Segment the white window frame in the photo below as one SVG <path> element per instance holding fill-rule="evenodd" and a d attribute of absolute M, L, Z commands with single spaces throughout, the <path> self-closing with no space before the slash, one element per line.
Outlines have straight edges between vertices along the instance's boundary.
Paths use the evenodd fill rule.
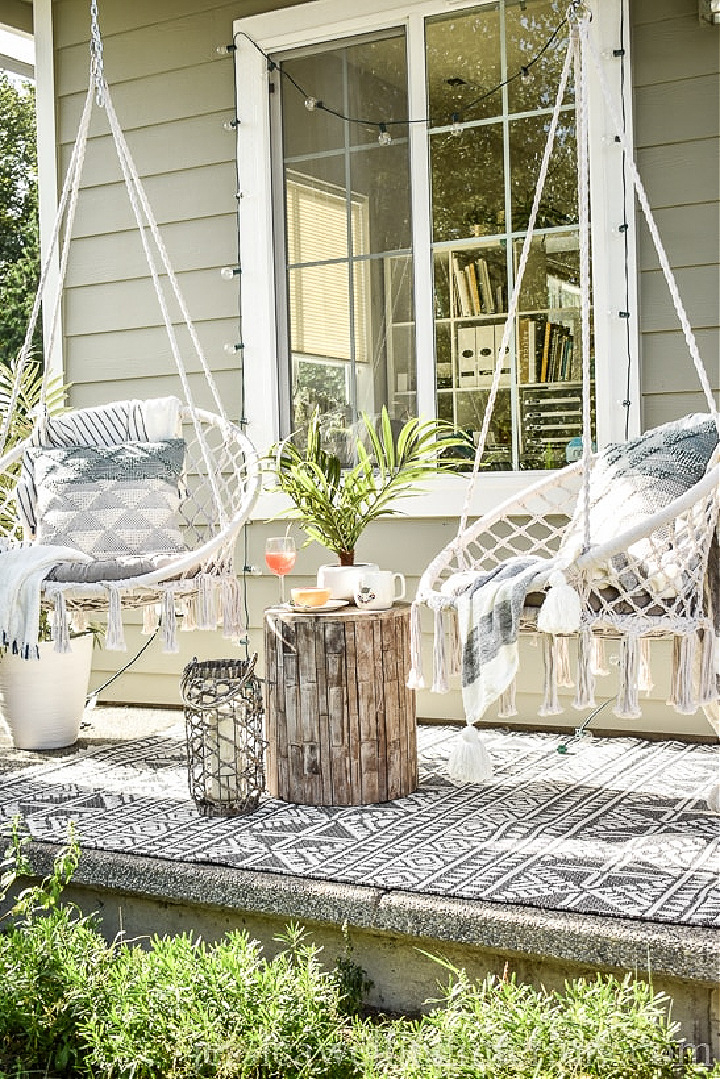
<path fill-rule="evenodd" d="M 248 39 L 270 54 L 403 26 L 408 40 L 409 115 L 423 115 L 425 107 L 424 19 L 429 16 L 481 6 L 478 0 L 407 0 L 400 6 L 392 0 L 315 0 L 292 7 L 234 21 L 239 121 L 237 132 L 241 253 L 243 271 L 242 312 L 246 370 L 257 374 L 247 380 L 246 402 L 250 433 L 261 451 L 279 439 L 280 394 L 276 313 L 269 82 L 266 60 Z M 628 308 L 630 315 L 630 437 L 640 432 L 636 249 L 631 183 L 628 178 L 627 220 L 629 304 L 626 300 L 624 240 L 619 227 L 623 221 L 621 150 L 616 142 L 595 76 L 589 84 L 591 200 L 596 371 L 595 380 L 597 432 L 600 445 L 625 438 L 627 375 L 627 323 L 618 313 Z M 431 416 L 435 406 L 431 239 L 429 215 L 429 150 L 425 125 L 410 126 L 415 292 L 418 414 Z M 591 0 L 592 28 L 612 92 L 619 101 L 620 62 L 612 53 L 619 45 L 620 4 L 625 8 L 625 26 L 629 26 L 628 0 Z M 408 502 L 406 510 L 416 517 L 440 517 L 458 514 L 468 482 L 467 474 L 438 477 L 425 494 Z M 533 473 L 492 471 L 477 486 L 471 513 L 481 513 L 528 485 Z M 633 146 L 629 44 L 625 41 L 626 136 Z M 261 518 L 273 510 L 264 497 L 256 512 Z"/>

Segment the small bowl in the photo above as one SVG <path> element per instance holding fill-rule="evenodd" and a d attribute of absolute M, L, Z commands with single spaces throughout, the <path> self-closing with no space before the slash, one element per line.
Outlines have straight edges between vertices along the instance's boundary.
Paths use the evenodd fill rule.
<path fill-rule="evenodd" d="M 324 606 L 329 600 L 331 596 L 331 589 L 315 587 L 306 587 L 304 588 L 295 588 L 291 589 L 291 596 L 293 605 L 299 607 L 306 607 L 311 608 Z"/>

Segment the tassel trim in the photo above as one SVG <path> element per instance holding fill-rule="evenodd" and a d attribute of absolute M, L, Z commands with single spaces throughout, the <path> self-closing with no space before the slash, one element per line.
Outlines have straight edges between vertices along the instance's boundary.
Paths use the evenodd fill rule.
<path fill-rule="evenodd" d="M 410 627 L 411 631 L 410 642 L 411 666 L 406 685 L 409 690 L 416 690 L 424 688 L 425 684 L 423 675 L 422 652 L 422 636 L 419 605 L 416 600 L 411 606 Z"/>
<path fill-rule="evenodd" d="M 567 636 L 557 636 L 554 642 L 556 670 L 556 678 L 558 687 L 567 688 L 572 688 L 574 685 L 570 671 L 570 661 L 569 640 Z"/>
<path fill-rule="evenodd" d="M 54 652 L 65 654 L 71 652 L 68 616 L 64 591 L 61 589 L 55 592 L 54 599 L 53 630 Z"/>
<path fill-rule="evenodd" d="M 596 676 L 604 677 L 609 676 L 610 672 L 607 660 L 606 649 L 606 644 L 605 639 L 599 636 L 593 638 L 592 673 Z"/>
<path fill-rule="evenodd" d="M 76 608 L 72 613 L 70 619 L 71 628 L 75 634 L 81 634 L 87 631 L 88 626 L 86 614 L 85 610 L 82 608 Z"/>
<path fill-rule="evenodd" d="M 563 710 L 560 706 L 557 691 L 557 685 L 554 640 L 550 634 L 543 634 L 542 641 L 542 648 L 544 672 L 543 702 L 537 713 L 541 718 L 561 714 Z"/>
<path fill-rule="evenodd" d="M 447 662 L 443 611 L 437 608 L 434 612 L 434 635 L 433 658 L 433 677 L 432 692 L 445 693 L 449 690 L 447 670 Z"/>
<path fill-rule="evenodd" d="M 578 636 L 577 688 L 573 704 L 574 709 L 581 710 L 595 707 L 595 663 L 597 654 L 595 646 L 597 642 L 589 627 L 583 627 Z"/>
<path fill-rule="evenodd" d="M 151 636 L 156 630 L 158 623 L 158 612 L 155 604 L 149 603 L 143 606 L 143 616 L 141 633 L 145 636 Z"/>
<path fill-rule="evenodd" d="M 458 784 L 481 783 L 491 778 L 493 774 L 493 765 L 478 731 L 472 724 L 467 724 L 463 730 L 454 738 L 448 760 L 448 774 L 451 781 Z"/>
<path fill-rule="evenodd" d="M 620 665 L 620 684 L 616 701 L 616 706 L 613 711 L 615 716 L 622 719 L 633 719 L 640 718 L 642 714 L 638 703 L 638 678 L 640 649 L 637 636 L 630 634 L 623 637 L 621 644 Z"/>
<path fill-rule="evenodd" d="M 650 661 L 650 639 L 644 636 L 640 641 L 639 665 L 638 678 L 638 690 L 649 695 L 654 687 L 654 681 L 652 675 Z"/>
<path fill-rule="evenodd" d="M 514 678 L 507 689 L 500 695 L 498 705 L 498 719 L 508 719 L 517 716 L 518 712 L 516 706 L 516 681 Z"/>
<path fill-rule="evenodd" d="M 163 600 L 162 629 L 163 644 L 162 651 L 165 654 L 176 654 L 180 651 L 177 639 L 177 624 L 175 604 L 175 589 L 168 589 L 164 593 Z"/>
<path fill-rule="evenodd" d="M 537 626 L 541 632 L 554 635 L 563 635 L 575 633 L 579 630 L 581 621 L 581 607 L 580 598 L 576 590 L 567 584 L 564 574 L 560 570 L 556 570 L 551 573 L 549 580 L 550 587 L 538 615 Z"/>
<path fill-rule="evenodd" d="M 115 587 L 109 587 L 108 619 L 105 640 L 105 648 L 109 651 L 126 651 L 126 645 L 122 620 L 121 605 L 121 599 L 119 589 Z"/>
<path fill-rule="evenodd" d="M 449 666 L 450 675 L 455 676 L 460 675 L 462 670 L 462 649 L 459 631 L 458 617 L 456 608 L 450 608 L 447 613 L 449 624 L 450 661 Z"/>
<path fill-rule="evenodd" d="M 694 696 L 693 676 L 696 636 L 694 632 L 680 636 L 675 636 L 673 644 L 673 663 L 671 696 L 668 702 L 680 715 L 693 715 L 697 711 L 698 703 Z"/>
<path fill-rule="evenodd" d="M 198 584 L 197 609 L 197 629 L 202 630 L 215 630 L 218 622 L 217 610 L 215 580 L 210 574 L 200 574 Z"/>
<path fill-rule="evenodd" d="M 709 704 L 718 699 L 718 679 L 717 674 L 718 654 L 718 640 L 711 625 L 706 625 L 702 631 L 702 647 L 699 686 L 699 701 L 701 705 Z"/>

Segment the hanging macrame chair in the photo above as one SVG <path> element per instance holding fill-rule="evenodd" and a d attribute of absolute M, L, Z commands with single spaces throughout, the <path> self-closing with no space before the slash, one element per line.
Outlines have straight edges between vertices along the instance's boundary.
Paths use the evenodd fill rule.
<path fill-rule="evenodd" d="M 96 0 L 92 0 L 90 83 L 25 339 L 17 361 L 12 393 L 0 432 L 0 550 L 42 545 L 43 521 L 34 519 L 39 510 L 35 470 L 42 455 L 78 449 L 97 455 L 112 479 L 117 468 L 112 455 L 126 456 L 130 469 L 148 467 L 164 476 L 168 451 L 178 467 L 176 541 L 166 549 L 136 547 L 118 557 L 55 565 L 42 584 L 42 601 L 55 607 L 54 633 L 57 651 L 68 650 L 68 615 L 94 609 L 109 609 L 106 648 L 124 650 L 121 606 L 145 606 L 143 629 L 149 633 L 161 612 L 165 651 L 176 651 L 176 607 L 184 614 L 183 627 L 213 629 L 222 624 L 226 637 L 239 637 L 244 631 L 241 596 L 233 562 L 235 542 L 255 503 L 261 482 L 259 457 L 241 427 L 228 419 L 167 254 L 161 235 L 115 112 L 103 69 L 103 48 L 99 30 Z M 53 355 L 74 219 L 94 99 L 106 115 L 160 307 L 181 387 L 178 396 L 143 402 L 129 401 L 49 417 L 47 406 L 51 364 L 45 364 L 36 423 L 31 435 L 6 451 L 42 301 L 53 306 L 45 355 Z M 181 314 L 214 404 L 212 413 L 195 406 L 160 274 Z M 58 286 L 52 300 L 47 297 L 52 257 L 59 248 Z"/>
<path fill-rule="evenodd" d="M 568 634 L 578 635 L 578 668 L 574 706 L 579 709 L 595 708 L 595 674 L 604 673 L 604 638 L 621 640 L 619 690 L 614 714 L 627 719 L 640 716 L 638 690 L 651 688 L 648 643 L 652 637 L 672 636 L 674 658 L 670 704 L 682 714 L 693 714 L 700 705 L 717 718 L 719 687 L 720 580 L 717 555 L 718 502 L 720 489 L 720 416 L 684 309 L 590 33 L 590 16 L 579 3 L 569 10 L 570 38 L 530 217 L 457 535 L 434 559 L 421 577 L 412 612 L 412 661 L 409 686 L 423 687 L 420 607 L 434 611 L 433 691 L 447 691 L 449 673 L 461 673 L 467 724 L 450 759 L 451 776 L 459 781 L 481 781 L 490 767 L 474 725 L 490 703 L 498 700 L 500 718 L 515 715 L 514 676 L 518 661 L 517 632 L 539 633 L 545 662 L 544 698 L 539 715 L 561 713 L 556 687 L 570 684 Z M 708 413 L 657 429 L 604 453 L 593 454 L 591 424 L 589 204 L 587 79 L 590 67 L 595 69 L 609 115 L 622 147 L 707 403 Z M 577 113 L 583 422 L 582 460 L 544 478 L 471 523 L 469 515 L 505 355 L 509 343 L 538 210 L 571 66 L 575 73 Z M 627 516 L 638 487 L 661 484 L 662 458 L 674 438 L 681 445 L 689 430 L 702 441 L 705 453 L 695 462 L 696 480 L 652 509 Z M 610 502 L 601 498 L 609 491 L 626 515 L 615 536 L 607 524 Z M 682 468 L 669 452 L 670 472 Z"/>

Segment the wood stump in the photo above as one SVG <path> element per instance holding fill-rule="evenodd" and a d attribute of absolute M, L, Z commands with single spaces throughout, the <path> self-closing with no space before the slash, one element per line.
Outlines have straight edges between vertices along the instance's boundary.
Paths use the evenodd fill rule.
<path fill-rule="evenodd" d="M 270 794 L 289 802 L 311 805 L 357 805 L 384 802 L 412 793 L 417 788 L 417 760 L 414 692 L 406 688 L 410 652 L 409 607 L 397 606 L 383 612 L 362 612 L 351 606 L 332 613 L 297 612 L 276 608 L 265 611 L 265 642 L 268 740 L 267 785 Z"/>

